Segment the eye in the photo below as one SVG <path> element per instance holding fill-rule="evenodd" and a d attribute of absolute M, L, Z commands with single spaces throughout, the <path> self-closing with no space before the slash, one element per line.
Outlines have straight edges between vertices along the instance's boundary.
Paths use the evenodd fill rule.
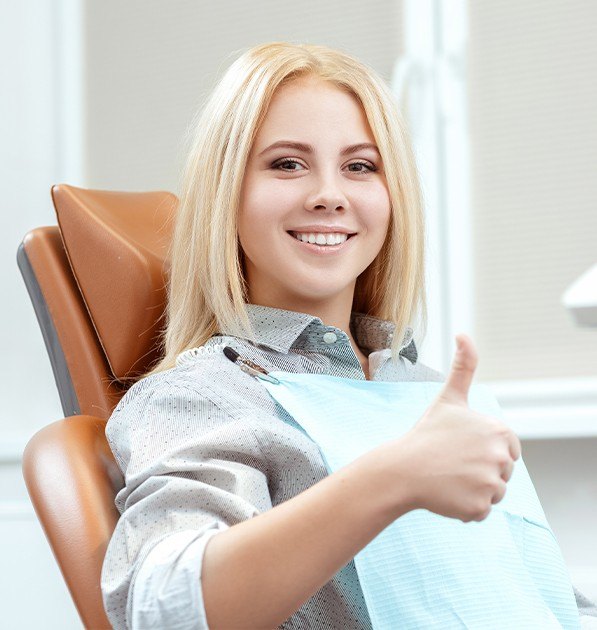
<path fill-rule="evenodd" d="M 366 167 L 367 170 L 361 170 L 363 169 L 355 170 L 350 172 L 361 173 L 373 172 L 377 171 L 377 168 L 373 165 L 367 162 L 364 162 L 360 161 L 358 162 L 354 162 L 348 165 L 349 167 L 356 166 L 362 166 Z"/>
<path fill-rule="evenodd" d="M 300 163 L 298 161 L 289 159 L 283 159 L 272 164 L 272 168 L 277 169 L 284 165 L 293 164 L 298 164 L 300 167 Z M 286 172 L 294 172 L 298 169 L 293 168 L 288 170 L 286 169 L 280 169 Z"/>
<path fill-rule="evenodd" d="M 378 170 L 374 165 L 368 162 L 358 161 L 359 162 L 354 162 L 348 165 L 350 172 L 360 174 L 374 172 Z M 288 165 L 296 165 L 303 166 L 298 161 L 290 159 L 283 159 L 272 163 L 272 169 L 279 169 L 286 172 L 295 172 L 300 169 L 294 168 L 288 168 Z M 365 167 L 364 169 L 360 168 L 356 170 L 350 169 L 354 166 Z"/>

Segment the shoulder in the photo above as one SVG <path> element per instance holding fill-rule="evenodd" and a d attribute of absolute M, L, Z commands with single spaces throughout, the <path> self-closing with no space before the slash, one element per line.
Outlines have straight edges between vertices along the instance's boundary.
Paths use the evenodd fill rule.
<path fill-rule="evenodd" d="M 234 449 L 249 448 L 255 453 L 260 453 L 254 434 L 257 423 L 252 421 L 261 418 L 259 411 L 262 406 L 252 389 L 259 386 L 254 383 L 255 379 L 241 370 L 223 355 L 214 353 L 143 378 L 132 385 L 115 408 L 106 425 L 105 434 L 113 454 L 123 474 L 154 466 L 174 453 L 185 453 L 191 444 L 196 449 L 198 444 L 235 444 Z"/>
<path fill-rule="evenodd" d="M 170 404 L 177 399 L 184 398 L 195 401 L 201 399 L 212 401 L 210 381 L 217 381 L 218 361 L 211 360 L 209 366 L 204 363 L 193 365 L 179 365 L 143 378 L 133 384 L 127 391 L 114 409 L 108 421 L 109 425 L 114 423 L 123 416 L 138 416 L 140 412 Z"/>
<path fill-rule="evenodd" d="M 229 362 L 222 353 L 223 344 L 213 342 L 209 340 L 205 345 L 189 349 L 179 354 L 174 367 L 140 379 L 129 388 L 115 408 L 112 415 L 120 413 L 133 405 L 147 404 L 153 400 L 174 395 L 188 390 L 198 395 L 204 395 L 209 399 L 210 385 L 218 382 L 218 377 L 221 372 L 227 371 Z"/>
<path fill-rule="evenodd" d="M 176 394 L 177 390 L 183 387 L 184 380 L 179 378 L 176 367 L 140 379 L 129 388 L 120 400 L 114 409 L 108 421 L 107 427 L 114 425 L 117 421 L 125 416 L 137 415 L 141 411 L 160 400 Z"/>
<path fill-rule="evenodd" d="M 210 340 L 203 346 L 187 350 L 179 355 L 174 367 L 141 379 L 132 385 L 114 409 L 108 421 L 107 431 L 112 430 L 116 425 L 125 423 L 129 429 L 135 424 L 142 421 L 144 425 L 157 414 L 167 415 L 174 407 L 179 413 L 182 407 L 195 413 L 199 407 L 202 412 L 226 413 L 232 416 L 239 416 L 239 410 L 246 406 L 247 393 L 258 386 L 253 377 L 247 374 L 225 357 L 222 351 L 224 344 Z"/>

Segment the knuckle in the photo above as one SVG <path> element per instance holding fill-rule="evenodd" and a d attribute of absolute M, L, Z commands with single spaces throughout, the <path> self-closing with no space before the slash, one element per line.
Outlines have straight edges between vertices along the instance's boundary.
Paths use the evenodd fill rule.
<path fill-rule="evenodd" d="M 473 504 L 472 514 L 475 519 L 484 513 L 485 513 L 488 508 L 488 501 L 484 498 L 480 499 L 477 499 Z"/>
<path fill-rule="evenodd" d="M 502 475 L 502 479 L 504 480 L 504 483 L 510 480 L 511 477 L 513 473 L 513 466 L 514 465 L 510 464 L 506 466 Z"/>
<path fill-rule="evenodd" d="M 473 502 L 469 508 L 465 513 L 464 517 L 465 522 L 478 521 L 482 520 L 486 517 L 490 510 L 490 507 L 488 507 L 488 501 L 484 500 L 482 501 L 478 501 Z"/>
<path fill-rule="evenodd" d="M 499 479 L 496 475 L 492 473 L 487 475 L 482 483 L 482 487 L 483 491 L 488 492 L 494 492 L 497 490 L 499 483 Z"/>
<path fill-rule="evenodd" d="M 483 417 L 494 434 L 504 437 L 510 433 L 511 429 L 500 419 L 494 416 L 484 415 Z"/>
<path fill-rule="evenodd" d="M 479 514 L 479 516 L 474 520 L 478 521 L 481 521 L 486 519 L 489 515 L 491 511 L 491 508 L 487 508 L 483 513 Z"/>
<path fill-rule="evenodd" d="M 506 467 L 510 462 L 510 457 L 509 453 L 502 448 L 497 449 L 494 455 L 494 459 L 500 468 Z"/>
<path fill-rule="evenodd" d="M 497 489 L 492 499 L 492 504 L 498 503 L 499 502 L 504 498 L 506 491 L 506 482 L 502 481 L 498 484 L 497 485 Z"/>
<path fill-rule="evenodd" d="M 511 428 L 499 420 L 497 429 L 499 435 L 507 440 L 511 440 L 515 435 Z"/>
<path fill-rule="evenodd" d="M 475 412 L 479 418 L 483 419 L 487 425 L 495 431 L 498 431 L 502 423 L 494 416 L 479 413 Z"/>
<path fill-rule="evenodd" d="M 510 428 L 511 427 L 509 427 L 499 420 L 497 420 L 496 423 L 496 430 L 501 437 L 508 439 L 510 438 L 512 432 Z"/>

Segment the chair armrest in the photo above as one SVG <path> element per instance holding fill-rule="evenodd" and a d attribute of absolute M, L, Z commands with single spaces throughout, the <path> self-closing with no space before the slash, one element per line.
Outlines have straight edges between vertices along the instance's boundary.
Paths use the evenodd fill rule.
<path fill-rule="evenodd" d="M 100 583 L 101 570 L 106 549 L 119 517 L 114 501 L 115 495 L 124 484 L 121 472 L 112 454 L 105 436 L 106 420 L 88 415 L 77 415 L 54 422 L 39 430 L 28 442 L 23 454 L 23 474 L 33 506 L 54 554 L 80 616 L 86 627 L 110 628 L 103 606 Z"/>

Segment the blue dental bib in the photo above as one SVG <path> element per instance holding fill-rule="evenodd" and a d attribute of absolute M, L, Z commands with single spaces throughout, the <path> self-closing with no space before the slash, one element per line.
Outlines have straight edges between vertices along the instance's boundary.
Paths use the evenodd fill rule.
<path fill-rule="evenodd" d="M 522 457 L 517 460 L 504 497 L 483 521 L 466 523 L 421 509 L 409 512 L 392 523 L 355 556 L 355 565 L 374 630 L 453 628 L 486 629 L 580 629 L 578 611 L 570 578 L 557 541 L 549 525 Z M 367 381 L 317 374 L 303 374 L 275 371 L 270 373 L 280 384 L 260 380 L 273 399 L 285 409 L 318 446 L 329 473 L 336 471 L 382 443 L 398 438 L 412 428 L 445 385 L 438 382 L 391 382 Z M 504 419 L 499 405 L 488 386 L 473 384 L 469 390 L 469 406 L 476 411 Z"/>

